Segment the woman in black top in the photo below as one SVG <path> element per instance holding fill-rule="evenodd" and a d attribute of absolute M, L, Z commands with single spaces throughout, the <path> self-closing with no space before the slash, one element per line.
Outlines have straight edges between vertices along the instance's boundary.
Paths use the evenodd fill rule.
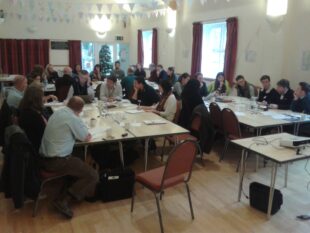
<path fill-rule="evenodd" d="M 136 66 L 136 71 L 135 69 L 134 75 L 137 77 L 141 77 L 146 78 L 146 73 L 141 64 L 138 63 Z"/>
<path fill-rule="evenodd" d="M 35 150 L 38 152 L 41 144 L 41 140 L 46 126 L 47 120 L 45 116 L 44 118 L 43 111 L 43 101 L 44 93 L 42 89 L 39 85 L 33 85 L 35 84 L 29 86 L 26 90 L 23 98 L 21 101 L 19 108 L 19 123 L 20 127 L 24 130 L 28 138 L 32 144 Z"/>
<path fill-rule="evenodd" d="M 200 84 L 200 88 L 199 92 L 202 97 L 206 97 L 208 94 L 208 89 L 206 84 L 203 79 L 203 74 L 201 73 L 196 73 L 194 77 L 195 79 L 199 81 Z"/>
<path fill-rule="evenodd" d="M 182 104 L 182 108 L 180 114 L 179 121 L 179 125 L 183 127 L 188 129 L 190 126 L 190 121 L 194 108 L 199 105 L 204 103 L 200 94 L 200 83 L 199 81 L 195 79 L 191 79 L 185 86 L 181 95 Z"/>
<path fill-rule="evenodd" d="M 58 78 L 59 78 L 57 71 L 54 70 L 53 65 L 49 64 L 46 67 L 45 72 L 46 78 L 49 84 L 50 83 L 55 83 Z"/>

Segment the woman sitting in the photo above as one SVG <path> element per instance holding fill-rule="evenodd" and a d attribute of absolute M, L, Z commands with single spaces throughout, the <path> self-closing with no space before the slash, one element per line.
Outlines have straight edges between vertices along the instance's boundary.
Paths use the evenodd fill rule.
<path fill-rule="evenodd" d="M 47 118 L 43 115 L 44 104 L 43 106 L 44 100 L 44 93 L 40 85 L 32 84 L 26 90 L 23 98 L 19 106 L 19 123 L 20 127 L 24 130 L 28 138 L 32 144 L 35 150 L 38 152 L 41 144 L 41 140 L 47 123 Z"/>
<path fill-rule="evenodd" d="M 225 77 L 223 72 L 219 72 L 216 76 L 216 77 L 215 81 L 211 83 L 208 87 L 208 90 L 209 94 L 224 95 L 229 95 L 230 93 L 230 89 L 229 84 L 227 80 L 225 80 Z"/>
<path fill-rule="evenodd" d="M 101 66 L 98 64 L 97 63 L 94 67 L 93 71 L 90 73 L 90 77 L 92 81 L 100 81 L 102 80 L 101 73 Z"/>
<path fill-rule="evenodd" d="M 173 93 L 172 92 L 172 87 L 171 83 L 167 80 L 163 80 L 159 85 L 159 91 L 161 95 L 161 97 L 159 103 L 151 107 L 143 107 L 141 108 L 147 111 L 152 112 L 153 112 L 157 114 L 170 121 L 173 121 L 177 108 L 177 102 L 175 97 Z"/>
<path fill-rule="evenodd" d="M 181 95 L 184 87 L 188 82 L 190 79 L 190 75 L 187 73 L 183 73 L 179 78 L 179 80 L 175 83 L 173 87 L 173 91 L 177 99 L 181 99 Z"/>
<path fill-rule="evenodd" d="M 196 73 L 194 77 L 195 79 L 199 81 L 200 85 L 200 91 L 199 89 L 200 94 L 202 97 L 206 97 L 208 94 L 208 89 L 206 84 L 203 79 L 203 74 L 201 73 Z"/>
<path fill-rule="evenodd" d="M 174 67 L 168 67 L 167 71 L 168 77 L 169 82 L 173 85 L 178 81 L 177 77 L 175 73 Z"/>

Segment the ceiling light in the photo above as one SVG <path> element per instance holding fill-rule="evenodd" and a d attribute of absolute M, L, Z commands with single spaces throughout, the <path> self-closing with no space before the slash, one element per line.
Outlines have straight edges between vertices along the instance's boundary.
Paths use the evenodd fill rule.
<path fill-rule="evenodd" d="M 282 16 L 287 14 L 288 0 L 267 0 L 267 13 L 265 13 L 269 16 L 274 17 Z"/>

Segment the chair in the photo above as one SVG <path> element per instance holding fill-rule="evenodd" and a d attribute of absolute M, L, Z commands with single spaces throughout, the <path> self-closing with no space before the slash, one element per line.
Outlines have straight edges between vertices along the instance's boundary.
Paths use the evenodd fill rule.
<path fill-rule="evenodd" d="M 42 194 L 43 189 L 46 185 L 48 183 L 55 180 L 62 178 L 66 176 L 65 174 L 56 174 L 58 173 L 49 172 L 44 170 L 40 170 L 40 175 L 41 183 L 38 195 L 36 199 L 34 201 L 33 213 L 33 217 L 36 217 L 38 205 L 39 203 L 41 192 Z"/>
<path fill-rule="evenodd" d="M 224 134 L 222 124 L 222 112 L 220 108 L 217 103 L 213 102 L 209 105 L 210 114 L 212 122 L 216 131 L 216 133 Z"/>
<path fill-rule="evenodd" d="M 59 101 L 61 102 L 65 100 L 67 98 L 69 90 L 72 85 L 72 81 L 66 77 L 64 77 L 56 79 L 55 87 L 56 89 L 56 95 Z"/>
<path fill-rule="evenodd" d="M 162 233 L 164 232 L 161 213 L 159 199 L 161 200 L 164 190 L 184 182 L 186 187 L 191 214 L 192 219 L 194 219 L 194 216 L 191 198 L 188 183 L 191 177 L 192 169 L 194 160 L 196 156 L 197 150 L 197 143 L 190 140 L 186 140 L 175 147 L 170 154 L 168 159 L 166 165 L 140 174 L 136 176 L 136 181 L 153 192 L 154 196 L 155 196 L 158 213 L 161 232 Z M 133 212 L 134 205 L 135 189 L 133 191 L 131 206 L 131 212 Z"/>
<path fill-rule="evenodd" d="M 221 156 L 219 161 L 221 162 L 223 159 L 227 150 L 229 144 L 231 140 L 238 139 L 242 138 L 240 127 L 238 119 L 232 110 L 228 108 L 224 108 L 222 111 L 222 125 L 225 137 L 225 145 Z"/>

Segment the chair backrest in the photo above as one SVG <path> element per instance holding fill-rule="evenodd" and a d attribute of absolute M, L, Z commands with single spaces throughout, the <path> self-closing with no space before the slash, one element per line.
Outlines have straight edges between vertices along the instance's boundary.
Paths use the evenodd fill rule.
<path fill-rule="evenodd" d="M 192 168 L 194 161 L 195 158 L 197 154 L 197 143 L 193 141 L 189 140 L 185 140 L 185 141 L 179 144 L 173 149 L 168 158 L 161 184 L 163 188 L 163 186 L 166 180 L 168 180 L 181 175 L 188 174 L 184 181 L 189 181 L 189 180 L 191 176 Z"/>
<path fill-rule="evenodd" d="M 181 101 L 179 100 L 177 100 L 176 111 L 173 121 L 173 123 L 177 124 L 179 119 L 181 108 Z"/>
<path fill-rule="evenodd" d="M 195 114 L 191 122 L 190 129 L 192 131 L 199 132 L 201 127 L 201 123 L 203 122 L 201 122 L 202 118 L 201 115 L 197 114 Z"/>
<path fill-rule="evenodd" d="M 209 107 L 211 119 L 213 123 L 214 126 L 219 129 L 222 129 L 222 112 L 220 108 L 217 103 L 213 102 L 211 103 L 210 103 Z"/>
<path fill-rule="evenodd" d="M 59 101 L 64 101 L 67 97 L 69 90 L 72 85 L 72 81 L 68 80 L 65 78 L 59 78 L 57 79 L 56 80 L 55 86 L 56 88 L 56 95 Z"/>
<path fill-rule="evenodd" d="M 241 138 L 241 132 L 239 123 L 238 119 L 232 110 L 228 108 L 224 108 L 222 111 L 222 123 L 223 129 L 226 135 L 227 136 L 231 136 L 237 138 Z"/>

